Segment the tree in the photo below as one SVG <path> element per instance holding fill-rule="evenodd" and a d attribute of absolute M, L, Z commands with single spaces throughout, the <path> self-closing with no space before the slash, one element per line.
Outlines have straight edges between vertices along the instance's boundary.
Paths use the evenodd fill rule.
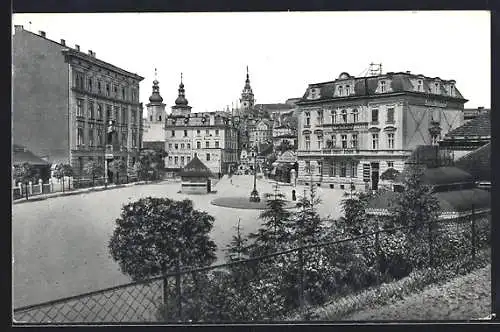
<path fill-rule="evenodd" d="M 307 245 L 313 242 L 319 241 L 324 233 L 324 227 L 323 222 L 317 211 L 317 205 L 321 203 L 321 201 L 317 194 L 315 186 L 311 183 L 309 193 L 309 197 L 307 197 L 305 189 L 303 197 L 300 198 L 296 205 L 298 211 L 291 220 L 291 225 L 293 232 L 293 240 L 295 246 Z"/>
<path fill-rule="evenodd" d="M 147 197 L 123 206 L 120 217 L 116 219 L 116 226 L 108 245 L 112 258 L 117 261 L 122 271 L 136 281 L 159 275 L 164 275 L 174 270 L 179 272 L 181 267 L 191 268 L 211 265 L 216 259 L 216 245 L 209 236 L 213 226 L 214 218 L 205 212 L 194 210 L 192 200 L 175 201 L 167 198 L 157 198 Z M 166 276 L 163 280 L 164 300 L 166 306 L 168 297 L 168 280 Z M 181 279 L 180 274 L 176 279 L 176 287 L 181 288 Z"/>
<path fill-rule="evenodd" d="M 277 251 L 286 247 L 290 238 L 287 222 L 291 214 L 285 207 L 287 203 L 284 198 L 285 196 L 279 189 L 278 183 L 275 183 L 274 188 L 274 192 L 265 194 L 266 200 L 266 208 L 258 217 L 264 221 L 263 225 L 258 229 L 256 233 L 251 233 L 249 238 L 254 241 L 252 244 L 252 256 L 258 256 L 268 254 Z"/>
<path fill-rule="evenodd" d="M 381 174 L 380 179 L 383 180 L 389 180 L 394 181 L 396 178 L 399 173 L 400 175 L 400 172 L 393 168 L 388 168 L 386 171 Z"/>
<path fill-rule="evenodd" d="M 98 162 L 93 160 L 88 162 L 85 166 L 85 170 L 84 170 L 86 174 L 92 177 L 92 186 L 94 186 L 95 182 L 95 177 L 98 177 L 103 175 L 104 173 L 104 169 L 102 165 Z"/>
<path fill-rule="evenodd" d="M 366 209 L 369 201 L 373 196 L 373 194 L 360 192 L 342 200 L 341 204 L 344 215 L 337 220 L 335 224 L 336 228 L 342 232 L 340 233 L 346 234 L 349 236 L 357 236 L 365 232 L 376 231 L 370 221 L 371 220 L 366 214 Z"/>
<path fill-rule="evenodd" d="M 291 150 L 293 149 L 293 145 L 287 140 L 284 140 L 278 145 L 277 150 L 280 151 L 282 153 L 286 151 Z"/>
<path fill-rule="evenodd" d="M 119 181 L 119 175 L 127 172 L 127 166 L 126 162 L 121 159 L 116 159 L 111 162 L 110 162 L 108 166 L 110 171 L 111 171 L 116 174 L 116 182 L 118 185 Z"/>
<path fill-rule="evenodd" d="M 16 182 L 20 182 L 25 185 L 26 190 L 25 191 L 26 198 L 28 201 L 28 185 L 30 181 L 33 183 L 37 180 L 39 176 L 37 171 L 32 165 L 27 162 L 23 163 L 24 164 L 14 166 L 14 177 Z"/>
<path fill-rule="evenodd" d="M 169 155 L 162 149 L 143 149 L 140 153 L 138 163 L 141 164 L 140 171 L 143 180 L 149 179 L 150 180 L 155 179 L 159 179 L 162 175 L 164 167 L 164 158 Z"/>
<path fill-rule="evenodd" d="M 70 164 L 59 164 L 55 166 L 54 176 L 58 179 L 62 179 L 62 187 L 64 193 L 64 178 L 73 176 L 73 170 Z"/>

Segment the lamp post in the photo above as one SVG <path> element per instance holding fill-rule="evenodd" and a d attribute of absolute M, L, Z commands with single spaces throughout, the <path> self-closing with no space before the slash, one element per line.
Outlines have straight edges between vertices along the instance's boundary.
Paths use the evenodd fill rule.
<path fill-rule="evenodd" d="M 252 151 L 254 159 L 254 184 L 253 189 L 250 196 L 250 202 L 260 202 L 260 199 L 259 194 L 256 188 L 256 175 L 257 171 L 256 166 L 256 152 L 255 145 L 252 149 Z"/>

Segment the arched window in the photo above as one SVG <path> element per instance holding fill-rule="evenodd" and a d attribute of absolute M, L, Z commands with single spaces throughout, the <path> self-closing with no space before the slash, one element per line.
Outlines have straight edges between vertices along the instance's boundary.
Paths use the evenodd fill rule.
<path fill-rule="evenodd" d="M 336 123 L 336 112 L 337 111 L 333 110 L 331 112 L 331 123 L 334 124 Z"/>
<path fill-rule="evenodd" d="M 343 123 L 347 123 L 347 112 L 344 108 L 344 110 L 342 110 L 342 119 Z"/>
<path fill-rule="evenodd" d="M 355 123 L 359 122 L 358 121 L 358 111 L 357 109 L 353 109 L 352 111 L 353 121 Z"/>

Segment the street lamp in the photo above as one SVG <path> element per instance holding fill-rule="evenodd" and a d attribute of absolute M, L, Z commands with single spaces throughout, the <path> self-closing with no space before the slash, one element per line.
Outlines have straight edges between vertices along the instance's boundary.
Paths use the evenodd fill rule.
<path fill-rule="evenodd" d="M 256 188 L 256 175 L 257 171 L 256 166 L 256 150 L 255 145 L 252 149 L 252 151 L 254 159 L 254 186 L 250 196 L 250 202 L 260 202 L 260 199 L 259 194 Z"/>

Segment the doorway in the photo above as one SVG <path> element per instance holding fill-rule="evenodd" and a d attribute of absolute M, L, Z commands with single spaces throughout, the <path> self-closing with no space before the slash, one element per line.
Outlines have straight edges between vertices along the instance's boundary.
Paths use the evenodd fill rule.
<path fill-rule="evenodd" d="M 371 174 L 372 190 L 378 190 L 379 176 L 379 163 L 371 163 Z"/>

